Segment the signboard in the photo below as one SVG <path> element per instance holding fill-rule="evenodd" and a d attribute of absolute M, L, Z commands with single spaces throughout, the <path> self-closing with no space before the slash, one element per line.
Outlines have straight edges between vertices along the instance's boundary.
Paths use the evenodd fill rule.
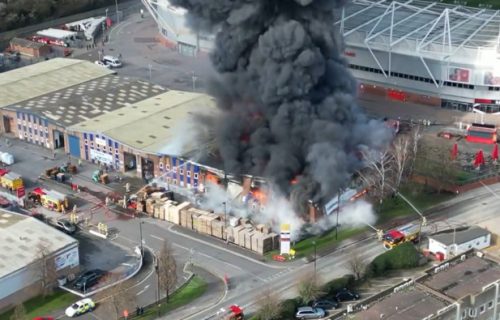
<path fill-rule="evenodd" d="M 281 224 L 280 229 L 280 254 L 289 254 L 290 252 L 290 224 Z"/>
<path fill-rule="evenodd" d="M 95 150 L 96 149 L 91 149 L 90 152 L 90 158 L 99 162 L 111 165 L 113 163 L 113 159 L 112 155 L 107 154 L 103 152 Z"/>
<path fill-rule="evenodd" d="M 97 145 L 106 146 L 106 141 L 105 139 L 97 138 L 96 136 L 95 141 L 95 142 Z"/>
<path fill-rule="evenodd" d="M 483 84 L 489 86 L 500 86 L 500 72 L 489 71 L 485 71 L 484 73 L 483 80 Z"/>
<path fill-rule="evenodd" d="M 470 83 L 470 76 L 471 70 L 469 69 L 457 67 L 449 67 L 448 70 L 448 80 L 453 82 Z"/>
<path fill-rule="evenodd" d="M 55 258 L 55 266 L 57 271 L 58 271 L 67 267 L 74 267 L 79 265 L 79 258 L 78 247 L 75 247 L 59 255 Z"/>
<path fill-rule="evenodd" d="M 21 187 L 16 190 L 17 196 L 19 198 L 21 198 L 25 196 L 25 187 L 23 186 Z"/>

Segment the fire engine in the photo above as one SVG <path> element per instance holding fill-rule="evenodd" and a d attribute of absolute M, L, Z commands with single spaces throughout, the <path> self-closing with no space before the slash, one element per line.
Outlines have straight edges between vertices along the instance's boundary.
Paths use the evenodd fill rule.
<path fill-rule="evenodd" d="M 231 305 L 228 310 L 222 308 L 220 312 L 218 312 L 219 317 L 216 319 L 225 320 L 244 320 L 244 318 L 243 309 L 237 305 Z"/>
<path fill-rule="evenodd" d="M 48 37 L 40 36 L 33 36 L 28 39 L 34 42 L 44 43 L 44 44 L 60 46 L 64 47 L 68 47 L 69 45 L 65 41 L 57 39 L 53 39 Z"/>
<path fill-rule="evenodd" d="M 419 238 L 420 230 L 420 225 L 408 224 L 401 227 L 394 229 L 390 230 L 384 234 L 383 238 L 383 242 L 385 249 L 389 250 L 401 244 L 406 242 L 411 241 L 415 243 L 418 242 Z"/>

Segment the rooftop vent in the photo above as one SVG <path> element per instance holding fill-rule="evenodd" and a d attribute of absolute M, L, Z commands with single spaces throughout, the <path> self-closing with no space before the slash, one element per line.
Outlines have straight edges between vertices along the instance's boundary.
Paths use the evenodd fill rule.
<path fill-rule="evenodd" d="M 153 135 L 149 135 L 150 138 L 154 139 L 158 138 L 157 137 Z"/>
<path fill-rule="evenodd" d="M 147 113 L 147 110 L 143 110 L 140 112 L 144 113 Z"/>
<path fill-rule="evenodd" d="M 139 144 L 143 144 L 143 141 L 137 140 L 135 141 Z"/>
<path fill-rule="evenodd" d="M 171 118 L 167 116 L 164 116 L 164 119 L 170 120 Z"/>
<path fill-rule="evenodd" d="M 169 129 L 170 127 L 165 125 L 161 126 L 166 129 Z"/>
<path fill-rule="evenodd" d="M 119 116 L 124 116 L 126 114 L 121 113 L 118 113 Z"/>

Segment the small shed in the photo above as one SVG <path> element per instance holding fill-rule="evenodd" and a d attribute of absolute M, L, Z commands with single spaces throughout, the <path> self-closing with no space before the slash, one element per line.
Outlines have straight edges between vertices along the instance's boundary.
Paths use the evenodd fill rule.
<path fill-rule="evenodd" d="M 36 42 L 21 38 L 13 38 L 10 42 L 10 47 L 12 51 L 18 51 L 23 55 L 37 58 L 47 56 L 51 51 L 51 47 L 47 44 Z"/>
<path fill-rule="evenodd" d="M 429 251 L 434 254 L 442 254 L 445 259 L 458 255 L 472 248 L 479 250 L 489 247 L 491 244 L 491 233 L 487 230 L 473 225 L 472 227 L 451 229 L 429 236 Z"/>

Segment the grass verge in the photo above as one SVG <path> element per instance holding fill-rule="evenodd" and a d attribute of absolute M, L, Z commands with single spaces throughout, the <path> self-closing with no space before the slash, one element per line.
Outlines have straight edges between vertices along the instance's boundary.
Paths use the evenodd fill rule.
<path fill-rule="evenodd" d="M 165 303 L 165 299 L 162 301 L 159 314 L 164 315 L 168 312 L 188 304 L 203 295 L 207 289 L 207 285 L 206 281 L 202 278 L 198 276 L 194 276 L 186 285 L 173 294 L 170 298 L 168 303 Z M 134 317 L 134 319 L 156 319 L 158 316 L 158 308 L 156 305 L 155 307 L 147 309 L 143 315 L 139 317 Z"/>
<path fill-rule="evenodd" d="M 57 310 L 63 309 L 69 306 L 76 300 L 74 295 L 65 291 L 56 291 L 54 294 L 46 297 L 38 296 L 31 299 L 25 302 L 24 306 L 26 310 L 28 320 L 38 316 L 42 316 L 51 315 L 51 313 Z M 3 314 L 0 315 L 0 320 L 9 320 L 13 312 L 13 309 Z"/>
<path fill-rule="evenodd" d="M 425 186 L 413 183 L 409 183 L 401 188 L 400 193 L 422 212 L 435 205 L 451 198 L 452 194 L 445 192 L 438 193 L 436 190 Z M 383 223 L 395 218 L 410 215 L 415 215 L 415 218 L 419 218 L 414 211 L 401 197 L 396 196 L 392 198 L 390 197 L 384 200 L 383 204 L 376 207 L 378 218 L 377 223 Z"/>

